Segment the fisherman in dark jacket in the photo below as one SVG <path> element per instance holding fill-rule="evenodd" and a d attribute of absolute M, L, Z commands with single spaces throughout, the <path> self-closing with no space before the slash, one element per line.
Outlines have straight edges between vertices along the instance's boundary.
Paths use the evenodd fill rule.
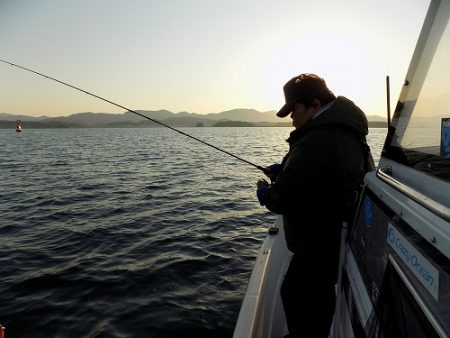
<path fill-rule="evenodd" d="M 272 180 L 271 184 L 264 180 L 258 182 L 257 195 L 260 203 L 275 213 L 284 215 L 284 227 L 287 246 L 293 253 L 293 257 L 282 285 L 281 293 L 289 331 L 289 337 L 328 337 L 335 306 L 335 286 L 337 275 L 341 226 L 343 221 L 352 221 L 357 192 L 365 170 L 365 159 L 369 150 L 365 138 L 368 133 L 368 124 L 364 113 L 351 101 L 343 97 L 336 97 L 328 88 L 324 80 L 313 74 L 301 74 L 287 82 L 284 88 L 286 103 L 277 114 L 280 118 L 290 114 L 295 128 L 288 139 L 289 149 L 281 164 L 276 164 L 267 168 L 267 174 Z"/>

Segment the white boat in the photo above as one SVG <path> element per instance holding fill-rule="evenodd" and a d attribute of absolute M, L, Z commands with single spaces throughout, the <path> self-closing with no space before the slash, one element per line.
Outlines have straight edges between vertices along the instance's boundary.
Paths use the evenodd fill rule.
<path fill-rule="evenodd" d="M 330 338 L 369 337 L 450 337 L 450 90 L 450 0 L 432 0 L 429 7 L 392 120 L 377 169 L 366 174 L 364 189 L 354 223 L 349 227 L 343 226 L 339 269 L 336 288 L 336 307 L 333 324 L 330 328 Z M 288 333 L 279 290 L 291 256 L 286 247 L 283 232 L 283 218 L 279 216 L 275 225 L 279 232 L 271 231 L 260 249 L 241 308 L 233 338 L 279 338 Z"/>

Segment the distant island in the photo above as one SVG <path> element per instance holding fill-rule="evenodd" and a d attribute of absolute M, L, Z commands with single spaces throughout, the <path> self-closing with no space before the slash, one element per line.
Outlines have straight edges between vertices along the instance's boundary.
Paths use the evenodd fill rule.
<path fill-rule="evenodd" d="M 150 118 L 172 127 L 291 127 L 292 123 L 290 119 L 281 119 L 276 116 L 275 111 L 262 112 L 252 109 L 233 109 L 235 110 L 226 111 L 219 113 L 201 114 L 182 112 L 176 114 L 166 110 L 152 111 L 137 110 L 137 112 Z M 73 128 L 142 128 L 161 127 L 161 125 L 146 119 L 130 112 L 119 114 L 86 112 L 84 113 L 78 113 L 67 116 L 55 117 L 42 116 L 38 117 L 23 115 L 16 115 L 5 113 L 0 113 L 0 129 L 15 129 L 17 119 L 22 121 L 24 129 Z M 386 123 L 385 118 L 378 116 L 368 116 L 369 123 L 369 127 L 386 127 Z"/>

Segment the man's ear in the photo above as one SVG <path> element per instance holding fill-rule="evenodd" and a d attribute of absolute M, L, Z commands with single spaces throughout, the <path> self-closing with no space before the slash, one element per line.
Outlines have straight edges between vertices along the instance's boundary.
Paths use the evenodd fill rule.
<path fill-rule="evenodd" d="M 313 99 L 312 104 L 311 102 L 311 107 L 315 108 L 313 109 L 317 111 L 318 110 L 322 107 L 321 101 L 320 101 L 317 99 Z"/>

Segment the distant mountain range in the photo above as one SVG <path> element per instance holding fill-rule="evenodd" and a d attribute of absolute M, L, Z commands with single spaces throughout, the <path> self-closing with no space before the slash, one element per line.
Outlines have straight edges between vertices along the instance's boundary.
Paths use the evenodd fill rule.
<path fill-rule="evenodd" d="M 291 126 L 291 120 L 278 118 L 275 111 L 260 112 L 253 109 L 235 109 L 219 113 L 203 114 L 189 113 L 185 112 L 175 113 L 166 110 L 152 111 L 137 110 L 135 111 L 152 119 L 173 127 L 200 127 L 229 126 Z M 130 112 L 126 112 L 122 114 L 100 113 L 84 112 L 61 117 L 53 117 L 43 116 L 37 117 L 22 115 L 15 115 L 4 113 L 0 113 L 0 128 L 15 128 L 15 124 L 16 120 L 21 120 L 25 128 L 101 128 L 138 127 L 157 127 L 161 125 Z M 370 127 L 386 127 L 386 119 L 382 117 L 374 115 L 368 117 Z"/>

